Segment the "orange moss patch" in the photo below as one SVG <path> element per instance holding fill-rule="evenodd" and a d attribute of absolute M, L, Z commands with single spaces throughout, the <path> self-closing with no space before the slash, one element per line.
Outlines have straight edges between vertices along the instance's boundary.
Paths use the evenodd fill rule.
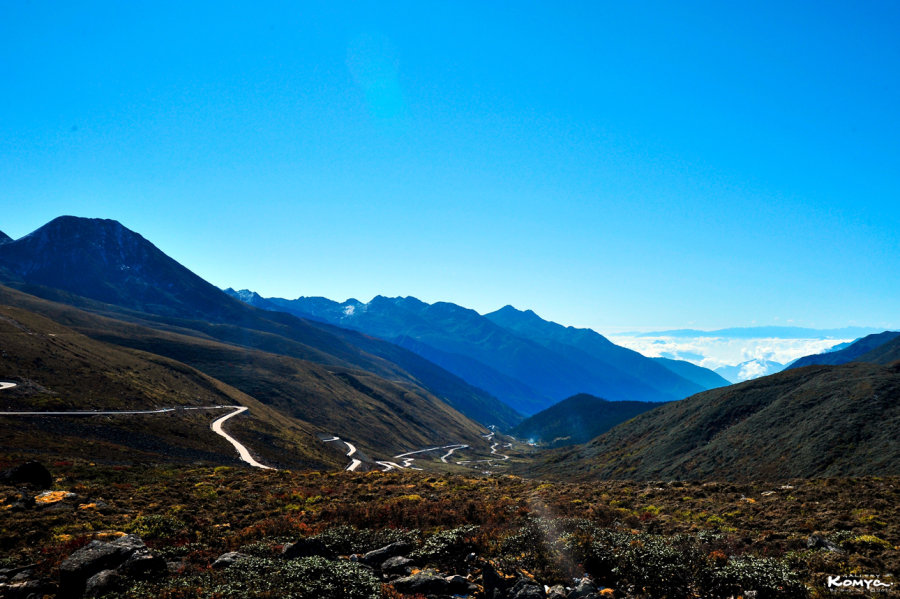
<path fill-rule="evenodd" d="M 56 503 L 65 499 L 71 494 L 65 491 L 47 491 L 38 495 L 34 498 L 36 503 L 47 504 Z"/>

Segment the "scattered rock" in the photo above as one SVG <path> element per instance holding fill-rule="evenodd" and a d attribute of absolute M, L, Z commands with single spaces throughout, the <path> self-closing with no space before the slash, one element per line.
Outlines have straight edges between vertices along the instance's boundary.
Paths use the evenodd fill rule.
<path fill-rule="evenodd" d="M 407 554 L 415 548 L 412 544 L 404 541 L 399 541 L 377 549 L 368 552 L 360 558 L 360 561 L 369 565 L 376 565 L 381 564 L 386 560 L 393 557 L 402 556 Z"/>
<path fill-rule="evenodd" d="M 53 482 L 52 476 L 48 470 L 41 464 L 35 461 L 31 461 L 6 470 L 0 473 L 0 482 L 11 485 L 16 485 L 20 484 L 32 486 L 39 489 L 46 489 L 51 487 Z"/>
<path fill-rule="evenodd" d="M 505 580 L 499 575 L 494 567 L 489 563 L 486 562 L 482 564 L 481 572 L 482 584 L 484 591 L 485 598 L 492 599 L 496 596 L 503 596 L 506 586 Z"/>
<path fill-rule="evenodd" d="M 0 583 L 0 597 L 7 599 L 28 599 L 32 597 L 43 597 L 46 595 L 55 595 L 57 591 L 56 585 L 52 582 L 41 580 L 30 580 L 22 582 Z"/>
<path fill-rule="evenodd" d="M 295 542 L 285 545 L 281 555 L 286 559 L 297 559 L 305 557 L 320 556 L 329 559 L 335 558 L 336 554 L 327 547 L 321 540 L 313 538 L 302 538 Z"/>
<path fill-rule="evenodd" d="M 433 571 L 427 570 L 409 576 L 397 579 L 393 583 L 394 588 L 401 593 L 410 594 L 436 595 L 447 594 L 451 594 L 451 584 L 443 577 Z"/>
<path fill-rule="evenodd" d="M 597 593 L 597 588 L 589 578 L 586 577 L 579 580 L 574 589 L 568 594 L 567 599 L 581 599 L 589 597 Z"/>
<path fill-rule="evenodd" d="M 843 551 L 839 546 L 820 535 L 813 534 L 807 540 L 807 549 L 825 549 L 831 552 L 843 553 Z"/>
<path fill-rule="evenodd" d="M 223 569 L 249 558 L 248 556 L 239 552 L 229 552 L 219 556 L 211 565 L 213 569 Z"/>
<path fill-rule="evenodd" d="M 151 552 L 137 535 L 127 535 L 109 542 L 94 541 L 72 553 L 60 566 L 60 583 L 63 594 L 67 596 L 76 596 L 82 593 L 89 578 L 104 570 L 116 569 L 126 564 L 125 573 L 140 575 L 166 571 L 165 561 Z"/>
<path fill-rule="evenodd" d="M 391 575 L 393 574 L 406 575 L 410 573 L 410 567 L 415 561 L 403 556 L 397 556 L 387 559 L 382 563 L 380 568 L 383 573 Z"/>
<path fill-rule="evenodd" d="M 121 590 L 122 586 L 122 575 L 115 570 L 110 569 L 106 569 L 95 574 L 88 579 L 85 585 L 84 597 L 98 597 Z"/>
<path fill-rule="evenodd" d="M 567 590 L 561 585 L 555 585 L 547 590 L 547 599 L 567 599 Z"/>
<path fill-rule="evenodd" d="M 448 584 L 449 592 L 455 595 L 468 595 L 477 591 L 479 587 L 464 577 L 457 575 L 444 577 Z"/>
<path fill-rule="evenodd" d="M 520 578 L 509 591 L 508 595 L 509 599 L 545 599 L 546 595 L 543 586 L 531 579 L 525 578 Z"/>
<path fill-rule="evenodd" d="M 160 556 L 151 552 L 148 548 L 145 547 L 134 552 L 118 569 L 119 572 L 132 577 L 145 577 L 159 575 L 163 574 L 167 572 L 167 566 L 165 560 Z"/>

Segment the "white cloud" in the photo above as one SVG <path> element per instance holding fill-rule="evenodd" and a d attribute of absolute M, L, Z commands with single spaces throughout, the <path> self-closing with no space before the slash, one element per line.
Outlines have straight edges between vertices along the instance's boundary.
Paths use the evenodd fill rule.
<path fill-rule="evenodd" d="M 742 339 L 719 337 L 702 337 L 684 338 L 662 337 L 608 336 L 612 342 L 637 351 L 649 357 L 667 356 L 685 360 L 710 369 L 728 365 L 736 365 L 752 360 L 768 360 L 785 364 L 800 357 L 819 353 L 835 345 L 853 339 L 796 339 L 758 338 Z"/>
<path fill-rule="evenodd" d="M 760 377 L 768 373 L 768 369 L 763 361 L 752 360 L 746 363 L 742 366 L 738 374 L 738 378 L 742 381 Z"/>

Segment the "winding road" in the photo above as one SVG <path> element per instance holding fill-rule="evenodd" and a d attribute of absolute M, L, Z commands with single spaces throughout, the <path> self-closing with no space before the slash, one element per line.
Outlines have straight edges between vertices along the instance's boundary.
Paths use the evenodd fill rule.
<path fill-rule="evenodd" d="M 354 445 L 349 442 L 343 440 L 336 436 L 332 436 L 334 438 L 322 439 L 323 442 L 328 442 L 339 441 L 344 443 L 347 447 L 348 451 L 345 455 L 351 458 L 351 462 L 345 470 L 350 471 L 355 471 L 362 463 L 362 461 L 356 458 L 351 457 L 356 453 L 357 449 Z"/>
<path fill-rule="evenodd" d="M 162 408 L 153 410 L 120 410 L 116 411 L 106 410 L 58 411 L 0 411 L 0 416 L 87 416 L 110 415 L 137 415 L 169 413 L 178 410 L 199 410 L 222 409 L 233 409 L 234 411 L 213 421 L 210 426 L 211 430 L 231 443 L 237 451 L 240 459 L 253 467 L 274 470 L 274 468 L 263 464 L 254 459 L 246 447 L 223 430 L 222 426 L 225 421 L 248 410 L 247 406 L 235 406 L 217 405 L 215 406 L 183 407 Z M 0 390 L 16 387 L 16 383 L 6 382 L 0 382 Z"/>
<path fill-rule="evenodd" d="M 222 429 L 222 424 L 229 419 L 248 410 L 247 406 L 227 406 L 236 408 L 233 412 L 217 419 L 211 425 L 211 430 L 228 440 L 237 450 L 241 460 L 256 468 L 275 470 L 272 467 L 262 464 L 254 459 L 245 446 L 232 437 Z"/>

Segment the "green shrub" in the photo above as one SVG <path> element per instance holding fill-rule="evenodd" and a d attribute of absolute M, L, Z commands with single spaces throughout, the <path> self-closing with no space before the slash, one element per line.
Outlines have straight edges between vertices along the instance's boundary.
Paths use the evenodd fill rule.
<path fill-rule="evenodd" d="M 154 514 L 155 515 L 139 515 L 130 523 L 125 528 L 126 532 L 136 534 L 145 540 L 150 539 L 161 539 L 174 537 L 186 528 L 186 524 L 182 521 L 174 517 Z"/>
<path fill-rule="evenodd" d="M 354 553 L 363 553 L 383 547 L 394 542 L 403 541 L 416 544 L 420 534 L 418 530 L 410 530 L 393 528 L 375 529 L 359 529 L 349 526 L 342 525 L 329 528 L 314 537 L 320 540 L 332 551 L 338 554 L 343 555 Z"/>
<path fill-rule="evenodd" d="M 446 562 L 465 555 L 473 548 L 472 539 L 480 527 L 476 525 L 465 525 L 460 527 L 434 533 L 428 537 L 422 547 L 413 552 L 412 556 L 431 562 Z"/>
<path fill-rule="evenodd" d="M 724 567 L 714 572 L 711 589 L 716 596 L 739 596 L 748 591 L 755 591 L 757 599 L 774 599 L 778 598 L 793 599 L 808 597 L 808 590 L 800 581 L 796 574 L 781 560 L 745 556 L 731 559 Z"/>
<path fill-rule="evenodd" d="M 292 560 L 285 560 L 250 557 L 222 571 L 210 571 L 199 575 L 179 577 L 168 581 L 166 588 L 167 596 L 203 599 L 269 599 L 275 597 L 295 599 L 381 599 L 381 584 L 370 571 L 363 566 L 349 561 L 331 560 L 316 556 Z M 123 594 L 115 595 L 120 599 L 154 599 L 159 596 L 159 589 L 152 582 L 139 582 Z"/>

